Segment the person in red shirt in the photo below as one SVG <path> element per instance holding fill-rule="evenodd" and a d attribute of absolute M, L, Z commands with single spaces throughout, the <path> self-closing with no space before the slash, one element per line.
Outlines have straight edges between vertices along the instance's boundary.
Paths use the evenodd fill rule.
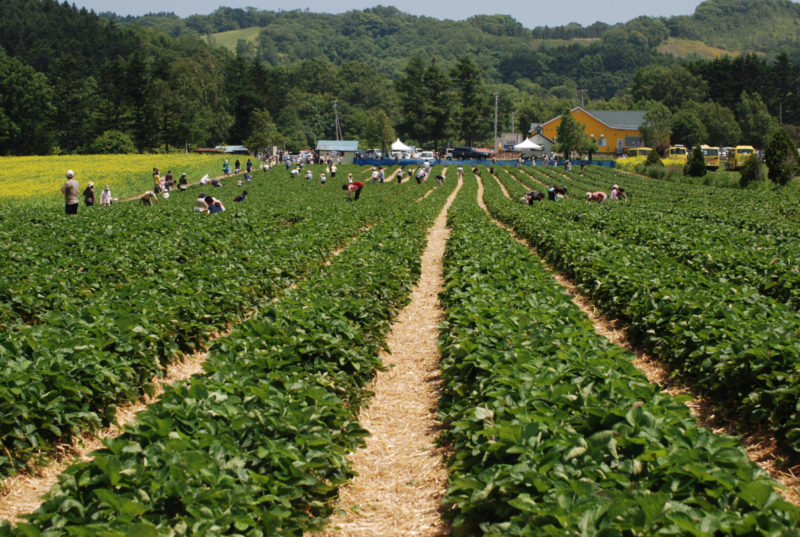
<path fill-rule="evenodd" d="M 363 182 L 359 181 L 355 181 L 352 183 L 342 185 L 342 189 L 347 190 L 348 194 L 348 198 L 349 200 L 354 193 L 354 201 L 357 201 L 359 198 L 361 190 L 364 186 Z"/>

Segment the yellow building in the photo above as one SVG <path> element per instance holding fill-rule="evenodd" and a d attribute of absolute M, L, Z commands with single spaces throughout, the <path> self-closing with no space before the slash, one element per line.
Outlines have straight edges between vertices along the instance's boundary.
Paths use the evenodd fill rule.
<path fill-rule="evenodd" d="M 581 107 L 575 107 L 569 112 L 576 121 L 584 126 L 584 132 L 597 143 L 599 154 L 612 154 L 621 155 L 629 148 L 641 147 L 644 145 L 642 135 L 639 128 L 644 122 L 645 111 L 590 110 L 586 110 Z M 561 115 L 544 123 L 531 125 L 530 133 L 539 132 L 557 143 L 557 130 L 561 120 Z"/>

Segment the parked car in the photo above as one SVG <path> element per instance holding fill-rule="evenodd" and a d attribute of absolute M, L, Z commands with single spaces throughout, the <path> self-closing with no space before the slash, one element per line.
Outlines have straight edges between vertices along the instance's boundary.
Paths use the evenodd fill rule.
<path fill-rule="evenodd" d="M 477 160 L 490 158 L 488 152 L 477 150 L 471 147 L 457 147 L 453 149 L 452 158 L 454 160 Z"/>
<path fill-rule="evenodd" d="M 419 153 L 418 160 L 423 161 L 423 162 L 427 161 L 431 163 L 434 163 L 436 159 L 435 155 L 433 151 L 423 151 Z"/>

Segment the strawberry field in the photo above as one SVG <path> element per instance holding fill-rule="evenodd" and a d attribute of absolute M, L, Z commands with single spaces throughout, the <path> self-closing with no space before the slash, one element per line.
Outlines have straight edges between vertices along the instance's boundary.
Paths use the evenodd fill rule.
<path fill-rule="evenodd" d="M 440 187 L 435 181 L 371 184 L 367 169 L 345 166 L 322 188 L 314 165 L 314 180 L 291 179 L 284 167 L 254 174 L 246 202 L 231 202 L 240 191 L 232 177 L 205 191 L 223 201 L 227 211 L 209 215 L 193 211 L 199 185 L 150 207 L 129 203 L 80 209 L 78 216 L 65 216 L 59 199 L 5 202 L 0 227 L 6 247 L 0 286 L 0 442 L 0 473 L 6 476 L 43 461 L 60 442 L 114 421 L 116 408 L 153 390 L 150 382 L 171 362 L 208 347 L 205 374 L 173 385 L 91 460 L 70 466 L 43 505 L 22 524 L 0 526 L 1 535 L 297 535 L 322 528 L 335 507 L 337 488 L 353 476 L 346 456 L 364 441 L 357 410 L 370 403 L 365 387 L 381 364 L 378 355 L 397 310 L 409 300 L 429 228 L 455 186 L 454 168 Z M 446 514 L 458 535 L 797 535 L 800 513 L 775 490 L 776 484 L 748 458 L 736 439 L 698 427 L 685 406 L 646 381 L 626 352 L 599 336 L 535 256 L 478 207 L 478 182 L 469 169 L 449 215 L 441 332 L 443 441 L 452 447 Z M 798 200 L 739 191 L 665 183 L 592 167 L 582 172 L 535 168 L 497 168 L 496 175 L 514 198 L 550 183 L 567 185 L 573 198 L 529 206 L 509 200 L 485 168 L 480 169 L 490 215 L 515 230 L 607 312 L 627 322 L 633 341 L 692 379 L 743 420 L 768 425 L 783 443 L 800 451 Z M 631 198 L 628 203 L 585 204 L 583 191 L 608 189 L 622 183 Z M 358 202 L 351 202 L 340 188 L 348 172 L 367 183 Z"/>

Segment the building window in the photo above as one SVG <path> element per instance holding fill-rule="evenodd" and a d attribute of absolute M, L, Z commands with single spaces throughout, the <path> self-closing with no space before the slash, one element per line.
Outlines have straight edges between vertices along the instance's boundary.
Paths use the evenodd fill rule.
<path fill-rule="evenodd" d="M 625 147 L 642 147 L 643 145 L 641 137 L 637 136 L 625 136 L 624 143 Z"/>

